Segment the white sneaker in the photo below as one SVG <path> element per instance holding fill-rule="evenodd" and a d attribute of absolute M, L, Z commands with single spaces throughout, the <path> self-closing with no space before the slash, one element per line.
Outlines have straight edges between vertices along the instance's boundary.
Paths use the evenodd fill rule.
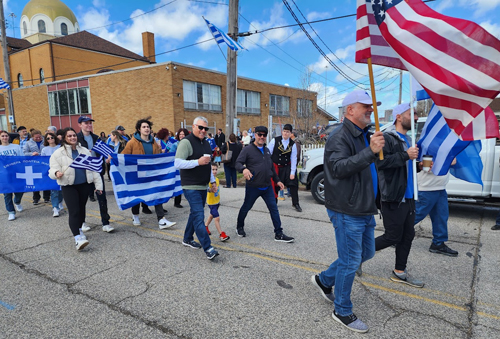
<path fill-rule="evenodd" d="M 59 209 L 56 207 L 54 207 L 53 210 L 53 217 L 59 217 Z"/>
<path fill-rule="evenodd" d="M 92 229 L 88 226 L 87 225 L 85 222 L 82 224 L 81 230 L 84 232 L 90 231 Z"/>
<path fill-rule="evenodd" d="M 23 210 L 23 208 L 21 204 L 17 205 L 16 203 L 15 206 L 15 207 L 18 212 L 24 211 Z"/>
<path fill-rule="evenodd" d="M 166 229 L 171 227 L 177 224 L 175 223 L 177 222 L 173 222 L 169 221 L 164 217 L 163 218 L 159 220 L 159 228 L 162 229 Z"/>
<path fill-rule="evenodd" d="M 15 220 L 16 219 L 15 214 L 16 213 L 9 213 L 8 220 L 9 221 Z"/>
<path fill-rule="evenodd" d="M 137 215 L 133 215 L 133 225 L 138 226 L 142 225 L 141 224 L 140 219 L 139 221 L 139 216 Z"/>
<path fill-rule="evenodd" d="M 109 233 L 115 230 L 114 229 L 114 228 L 109 225 L 103 225 L 102 230 L 105 232 Z"/>
<path fill-rule="evenodd" d="M 58 209 L 61 210 L 65 209 L 64 208 L 64 206 L 62 202 L 60 203 L 59 204 Z"/>
<path fill-rule="evenodd" d="M 86 247 L 89 243 L 89 242 L 84 235 L 83 237 L 80 235 L 75 237 L 76 247 L 76 248 L 78 251 L 81 250 Z"/>

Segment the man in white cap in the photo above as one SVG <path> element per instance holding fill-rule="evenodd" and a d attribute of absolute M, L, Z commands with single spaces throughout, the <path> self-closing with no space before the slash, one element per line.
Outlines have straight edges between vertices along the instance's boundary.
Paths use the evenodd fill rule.
<path fill-rule="evenodd" d="M 390 279 L 395 282 L 407 284 L 411 286 L 420 288 L 424 286 L 422 282 L 408 274 L 407 267 L 407 262 L 415 232 L 414 227 L 415 216 L 414 181 L 412 163 L 418 156 L 418 150 L 417 146 L 411 147 L 411 138 L 406 135 L 411 128 L 411 109 L 409 103 L 403 103 L 393 109 L 394 124 L 384 132 L 385 142 L 384 151 L 384 160 L 378 161 L 377 165 L 378 169 L 380 188 L 381 210 L 385 233 L 375 239 L 375 247 L 376 251 L 395 245 L 396 249 L 395 269 L 392 271 Z"/>
<path fill-rule="evenodd" d="M 361 263 L 373 257 L 375 252 L 374 228 L 376 224 L 374 216 L 378 211 L 375 201 L 377 194 L 378 181 L 375 163 L 385 143 L 382 132 L 378 131 L 372 135 L 368 130 L 371 122 L 372 106 L 372 100 L 366 91 L 356 89 L 345 97 L 342 104 L 345 113 L 343 123 L 330 134 L 325 146 L 324 164 L 325 184 L 325 205 L 330 219 L 334 227 L 337 246 L 338 259 L 331 264 L 329 268 L 319 274 L 311 277 L 312 283 L 317 287 L 323 298 L 330 302 L 334 302 L 333 319 L 352 331 L 364 333 L 368 331 L 367 325 L 357 318 L 352 309 L 353 305 L 350 298 L 355 273 Z"/>

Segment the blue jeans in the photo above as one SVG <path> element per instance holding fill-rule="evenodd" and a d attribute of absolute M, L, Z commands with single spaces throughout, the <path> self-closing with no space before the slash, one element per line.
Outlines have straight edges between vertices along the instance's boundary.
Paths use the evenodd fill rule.
<path fill-rule="evenodd" d="M 14 204 L 19 205 L 23 196 L 24 193 L 4 193 L 4 198 L 6 210 L 10 213 L 14 213 L 15 215 L 15 211 Z M 14 195 L 14 200 L 13 198 Z"/>
<path fill-rule="evenodd" d="M 211 241 L 209 236 L 206 230 L 204 220 L 204 207 L 206 200 L 207 194 L 207 190 L 188 190 L 184 189 L 183 192 L 185 197 L 189 204 L 190 208 L 190 212 L 183 238 L 184 242 L 189 242 L 194 240 L 193 234 L 195 233 L 203 248 L 206 252 L 211 246 Z"/>
<path fill-rule="evenodd" d="M 438 246 L 448 241 L 448 230 L 447 225 L 449 214 L 447 195 L 446 190 L 440 190 L 436 191 L 419 191 L 418 194 L 419 199 L 416 203 L 416 210 L 415 225 L 421 221 L 429 214 L 432 224 L 433 243 Z"/>
<path fill-rule="evenodd" d="M 245 191 L 245 195 L 244 202 L 239 212 L 237 220 L 237 228 L 243 228 L 245 219 L 248 213 L 253 206 L 256 200 L 261 196 L 264 201 L 269 211 L 274 227 L 274 231 L 276 235 L 282 234 L 283 230 L 281 226 L 281 222 L 277 206 L 273 188 L 270 186 L 264 190 L 260 190 L 259 188 L 251 187 L 247 185 Z"/>
<path fill-rule="evenodd" d="M 496 225 L 500 225 L 500 210 L 496 218 Z"/>
<path fill-rule="evenodd" d="M 375 246 L 374 229 L 376 225 L 375 220 L 373 216 L 353 216 L 332 211 L 327 209 L 328 214 L 335 230 L 338 259 L 331 264 L 329 268 L 319 274 L 319 278 L 322 284 L 327 287 L 334 286 L 335 301 L 334 302 L 336 312 L 343 317 L 352 314 L 352 303 L 350 297 L 353 283 L 356 271 L 361 263 L 371 259 L 375 253 Z"/>
<path fill-rule="evenodd" d="M 224 167 L 224 169 L 226 181 L 226 187 L 230 188 L 232 183 L 232 185 L 235 189 L 236 188 L 237 178 L 237 172 L 235 168 L 234 167 L 230 167 L 230 164 L 226 164 L 225 162 Z"/>
<path fill-rule="evenodd" d="M 63 197 L 62 190 L 51 190 L 50 196 L 53 209 L 54 208 L 59 208 L 59 204 L 63 201 Z"/>

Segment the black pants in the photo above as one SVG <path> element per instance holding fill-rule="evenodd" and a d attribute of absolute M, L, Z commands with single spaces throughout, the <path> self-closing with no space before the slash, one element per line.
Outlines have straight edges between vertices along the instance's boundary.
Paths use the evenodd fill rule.
<path fill-rule="evenodd" d="M 79 230 L 85 220 L 86 208 L 86 204 L 88 199 L 89 185 L 88 183 L 81 183 L 83 184 L 73 185 L 61 186 L 62 191 L 64 200 L 66 204 L 68 210 L 69 220 L 69 226 L 74 237 L 80 234 Z"/>
<path fill-rule="evenodd" d="M 174 205 L 180 205 L 182 198 L 182 194 L 179 195 L 174 197 Z"/>
<path fill-rule="evenodd" d="M 163 208 L 163 204 L 159 204 L 154 206 L 158 221 L 159 220 L 163 218 L 165 214 Z M 131 208 L 132 210 L 132 214 L 135 215 L 139 215 L 140 205 L 142 204 L 137 204 Z"/>
<path fill-rule="evenodd" d="M 293 180 L 290 180 L 291 169 L 291 165 L 289 163 L 289 165 L 282 167 L 278 167 L 278 173 L 277 173 L 280 179 L 284 185 L 285 186 L 290 189 L 290 193 L 292 200 L 292 205 L 295 205 L 294 206 L 299 204 L 298 191 L 298 184 L 297 171 L 295 171 L 295 176 Z M 279 192 L 279 188 L 277 185 L 276 188 Z"/>
<path fill-rule="evenodd" d="M 50 200 L 50 190 L 47 190 L 43 191 L 43 197 L 44 201 Z M 34 192 L 33 193 L 33 200 L 39 201 L 41 197 L 40 192 L 38 191 Z"/>
<path fill-rule="evenodd" d="M 107 201 L 105 187 L 104 179 L 103 175 L 100 176 L 102 183 L 102 188 L 103 186 L 102 194 L 96 194 L 97 199 L 98 201 L 100 213 L 102 224 L 103 226 L 108 225 L 109 225 L 110 215 L 109 217 L 108 210 Z M 91 185 L 95 187 L 94 183 Z"/>
<path fill-rule="evenodd" d="M 395 255 L 396 253 L 395 270 L 405 270 L 412 243 L 415 233 L 414 229 L 415 211 L 415 203 L 413 199 L 406 199 L 405 203 L 394 203 L 382 202 L 382 206 L 381 210 L 382 214 L 385 233 L 375 239 L 375 247 L 376 251 L 386 248 L 392 245 L 396 245 Z"/>

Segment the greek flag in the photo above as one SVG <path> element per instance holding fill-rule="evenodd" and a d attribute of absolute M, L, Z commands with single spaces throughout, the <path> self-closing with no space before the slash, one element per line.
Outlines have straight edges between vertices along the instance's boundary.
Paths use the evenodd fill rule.
<path fill-rule="evenodd" d="M 74 160 L 70 167 L 77 169 L 83 169 L 97 172 L 101 172 L 102 170 L 102 161 L 100 157 L 94 157 L 83 154 L 79 154 Z"/>
<path fill-rule="evenodd" d="M 112 154 L 114 150 L 108 145 L 103 142 L 102 142 L 99 138 L 96 143 L 91 150 L 100 154 L 106 158 L 106 159 Z"/>
<path fill-rule="evenodd" d="M 60 190 L 60 188 L 56 181 L 49 178 L 48 173 L 50 166 L 49 164 L 50 156 L 0 156 L 0 179 L 0 193 L 27 192 L 32 192 L 44 190 Z"/>
<path fill-rule="evenodd" d="M 1 77 L 0 80 L 0 89 L 9 89 L 11 88 L 8 83 L 6 83 Z"/>
<path fill-rule="evenodd" d="M 419 161 L 423 155 L 432 155 L 434 163 L 431 171 L 438 176 L 447 174 L 454 158 L 457 158 L 457 163 L 451 171 L 454 176 L 458 178 L 469 182 L 482 184 L 481 176 L 483 167 L 479 154 L 481 150 L 481 141 L 462 141 L 458 137 L 448 126 L 437 106 L 433 105 L 424 126 L 419 140 L 417 144 L 419 149 Z"/>
<path fill-rule="evenodd" d="M 245 48 L 242 46 L 237 42 L 232 39 L 226 34 L 214 25 L 207 20 L 205 19 L 207 25 L 215 39 L 218 44 L 224 43 L 225 42 L 231 50 L 236 51 L 243 49 Z"/>
<path fill-rule="evenodd" d="M 111 156 L 111 175 L 116 202 L 122 211 L 143 202 L 150 206 L 161 204 L 167 202 L 172 196 L 176 196 L 182 194 L 179 171 L 174 167 L 175 154 L 171 153 L 167 153 L 152 155 L 139 155 L 119 154 L 113 153 Z"/>

